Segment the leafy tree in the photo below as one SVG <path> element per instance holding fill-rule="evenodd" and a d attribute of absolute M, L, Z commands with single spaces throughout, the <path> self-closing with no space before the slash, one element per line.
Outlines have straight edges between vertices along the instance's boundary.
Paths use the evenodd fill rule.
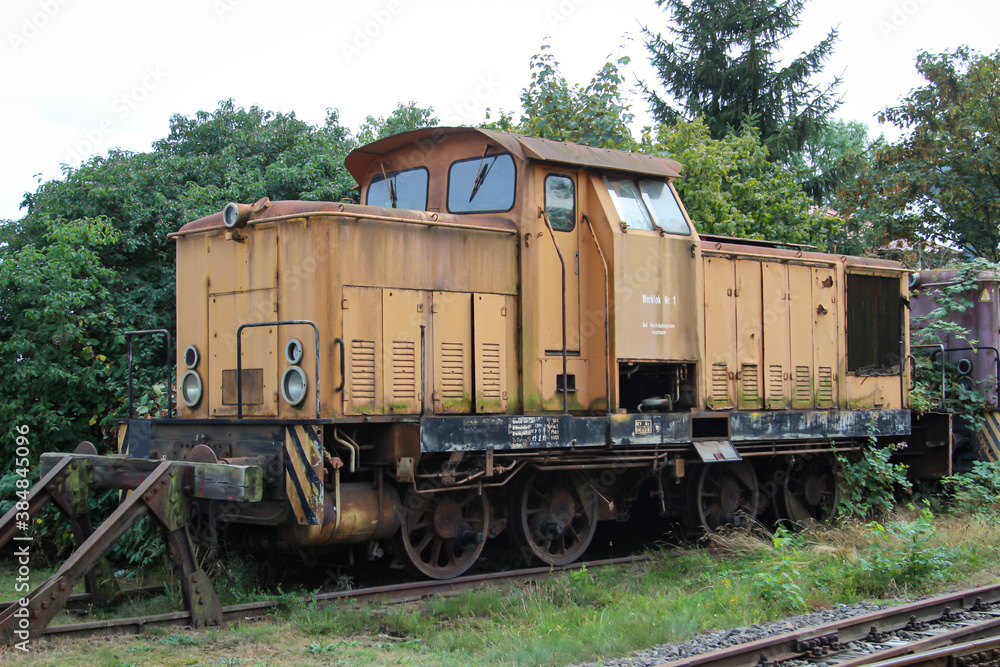
<path fill-rule="evenodd" d="M 711 137 L 708 125 L 703 119 L 660 126 L 656 138 L 645 136 L 642 148 L 643 152 L 666 155 L 683 163 L 682 178 L 675 183 L 689 214 L 701 233 L 811 244 L 825 247 L 840 224 L 838 219 L 812 210 L 808 198 L 791 172 L 767 159 L 767 152 L 753 128 L 746 126 L 739 132 L 717 140 Z"/>
<path fill-rule="evenodd" d="M 350 194 L 353 180 L 343 167 L 343 159 L 354 145 L 348 130 L 340 125 L 336 111 L 329 111 L 324 124 L 315 127 L 288 114 L 277 114 L 254 107 L 244 110 L 225 100 L 216 111 L 171 118 L 169 134 L 144 153 L 115 150 L 64 171 L 63 179 L 46 182 L 24 199 L 29 212 L 21 220 L 1 226 L 0 338 L 3 364 L 15 370 L 0 376 L 0 431 L 11 433 L 15 424 L 26 423 L 38 437 L 35 441 L 41 449 L 71 449 L 82 439 L 101 440 L 125 396 L 125 342 L 122 332 L 132 329 L 174 328 L 174 246 L 167 236 L 186 222 L 219 210 L 228 201 L 254 201 L 265 195 L 275 199 L 337 200 Z M 135 354 L 137 396 L 154 382 L 162 383 L 162 344 L 142 341 Z"/>
<path fill-rule="evenodd" d="M 747 237 L 827 246 L 840 224 L 839 219 L 810 211 L 810 201 L 789 170 L 768 160 L 768 153 L 754 128 L 746 126 L 739 132 L 720 139 L 712 138 L 708 124 L 704 119 L 659 126 L 655 140 L 648 129 L 639 143 L 634 140 L 628 127 L 632 118 L 622 86 L 626 58 L 605 65 L 585 88 L 569 84 L 559 71 L 557 63 L 544 44 L 541 52 L 531 59 L 532 79 L 521 95 L 523 107 L 520 124 L 514 126 L 511 115 L 501 113 L 500 118 L 486 126 L 496 129 L 597 146 L 663 155 L 680 161 L 685 166 L 677 185 L 689 213 L 702 233 Z"/>
<path fill-rule="evenodd" d="M 11 244 L 20 230 L 17 222 L 0 227 L 0 350 L 5 364 L 0 390 L 0 420 L 6 433 L 13 433 L 16 425 L 28 426 L 30 447 L 35 454 L 53 447 L 74 447 L 81 439 L 90 438 L 97 421 L 116 407 L 104 389 L 114 375 L 113 363 L 123 341 L 115 308 L 108 306 L 115 275 L 100 259 L 100 252 L 116 242 L 119 236 L 106 219 L 80 219 L 67 221 L 32 220 L 37 237 L 27 243 Z M 2 451 L 7 461 L 13 460 L 13 443 L 4 439 Z"/>
<path fill-rule="evenodd" d="M 522 114 L 519 126 L 511 127 L 509 120 L 502 115 L 500 121 L 505 127 L 528 135 L 606 148 L 635 149 L 636 145 L 628 126 L 633 120 L 622 86 L 623 82 L 622 68 L 628 65 L 629 57 L 623 57 L 606 63 L 586 86 L 570 85 L 560 72 L 558 63 L 549 51 L 551 45 L 543 44 L 540 52 L 531 58 L 531 82 L 521 93 Z"/>
<path fill-rule="evenodd" d="M 654 115 L 660 122 L 674 122 L 681 118 L 694 119 L 704 115 L 713 139 L 720 139 L 748 123 L 758 128 L 762 142 L 769 150 L 772 159 L 784 159 L 797 152 L 821 130 L 828 116 L 839 104 L 834 92 L 840 82 L 839 76 L 825 87 L 815 82 L 837 39 L 837 30 L 833 30 L 817 45 L 782 67 L 775 59 L 782 44 L 799 26 L 799 16 L 807 0 L 657 0 L 658 5 L 670 11 L 672 23 L 668 37 L 645 28 L 646 44 L 667 98 L 652 90 L 646 91 Z"/>
<path fill-rule="evenodd" d="M 969 254 L 995 261 L 1000 260 L 1000 120 L 996 101 L 1000 95 L 1000 51 L 985 56 L 965 47 L 939 54 L 922 53 L 917 56 L 917 68 L 928 84 L 910 92 L 899 105 L 884 110 L 879 121 L 887 121 L 909 132 L 900 142 L 878 146 L 871 167 L 864 171 L 851 195 L 852 212 L 873 223 L 887 240 L 902 239 L 916 246 L 935 242 L 958 248 Z"/>
<path fill-rule="evenodd" d="M 437 126 L 441 123 L 434 115 L 433 108 L 418 106 L 412 101 L 405 105 L 400 102 L 394 111 L 387 117 L 379 117 L 367 116 L 357 133 L 357 141 L 358 145 L 364 145 L 389 136 L 412 130 Z"/>
<path fill-rule="evenodd" d="M 863 122 L 832 119 L 817 134 L 806 141 L 800 152 L 789 157 L 789 167 L 796 173 L 805 191 L 817 206 L 837 207 L 838 191 L 852 185 L 869 160 L 868 128 Z"/>

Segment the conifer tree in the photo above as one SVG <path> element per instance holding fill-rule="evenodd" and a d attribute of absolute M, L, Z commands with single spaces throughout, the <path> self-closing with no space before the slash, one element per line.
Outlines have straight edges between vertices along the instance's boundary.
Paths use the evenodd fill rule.
<path fill-rule="evenodd" d="M 799 27 L 799 17 L 806 0 L 657 0 L 657 4 L 669 12 L 672 20 L 667 37 L 644 28 L 647 47 L 665 95 L 647 87 L 646 92 L 654 116 L 662 123 L 705 116 L 713 138 L 720 139 L 747 123 L 758 128 L 762 141 L 770 150 L 771 159 L 784 160 L 801 150 L 804 144 L 821 130 L 828 116 L 841 103 L 834 93 L 841 80 L 837 76 L 825 86 L 815 82 L 837 41 L 837 29 L 832 29 L 820 43 L 783 65 L 777 60 L 781 44 Z"/>

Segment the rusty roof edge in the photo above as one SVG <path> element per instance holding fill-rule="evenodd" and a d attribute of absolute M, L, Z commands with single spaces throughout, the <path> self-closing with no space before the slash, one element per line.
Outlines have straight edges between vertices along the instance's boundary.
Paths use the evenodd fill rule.
<path fill-rule="evenodd" d="M 356 149 L 346 156 L 345 165 L 356 181 L 361 182 L 371 166 L 380 157 L 408 145 L 413 145 L 415 151 L 431 151 L 435 145 L 442 143 L 450 137 L 465 134 L 479 134 L 500 145 L 521 159 L 525 157 L 520 144 L 514 139 L 515 135 L 472 127 L 434 127 L 413 130 L 386 137 Z M 418 166 L 419 162 L 415 161 L 413 166 Z"/>
<path fill-rule="evenodd" d="M 509 135 L 516 138 L 523 146 L 528 157 L 537 161 L 555 162 L 586 167 L 594 167 L 617 171 L 638 173 L 665 178 L 679 178 L 682 166 L 678 161 L 663 157 L 626 151 L 618 149 L 602 148 L 523 135 Z"/>
<path fill-rule="evenodd" d="M 389 221 L 393 220 L 408 221 L 443 226 L 457 225 L 468 221 L 469 216 L 453 214 L 381 207 L 365 206 L 359 204 L 316 201 L 292 200 L 281 200 L 270 203 L 267 208 L 250 216 L 248 224 L 256 224 L 275 219 L 287 219 L 291 217 L 307 217 L 313 214 L 338 214 L 348 218 L 353 214 L 370 218 L 384 218 Z M 219 211 L 187 223 L 178 230 L 169 234 L 167 238 L 175 238 L 195 233 L 226 229 L 223 220 L 223 213 Z M 516 224 L 502 216 L 475 216 L 477 226 L 484 228 L 491 228 L 501 231 L 516 230 Z"/>
<path fill-rule="evenodd" d="M 436 127 L 414 130 L 387 137 L 354 150 L 346 157 L 345 164 L 353 177 L 361 182 L 373 162 L 381 156 L 410 144 L 419 145 L 423 142 L 441 143 L 450 136 L 473 133 L 480 134 L 488 140 L 498 144 L 519 157 L 544 162 L 553 162 L 583 167 L 600 168 L 616 171 L 631 172 L 663 178 L 679 178 L 682 165 L 674 159 L 615 149 L 602 148 L 524 135 L 472 127 Z"/>
<path fill-rule="evenodd" d="M 707 240 L 701 239 L 702 252 L 711 255 L 725 255 L 734 254 L 749 255 L 761 257 L 770 257 L 781 260 L 793 260 L 816 261 L 828 263 L 844 263 L 846 267 L 859 268 L 885 269 L 909 273 L 908 269 L 900 263 L 895 261 L 868 257 L 832 253 L 814 252 L 784 248 L 767 247 L 714 240 Z"/>

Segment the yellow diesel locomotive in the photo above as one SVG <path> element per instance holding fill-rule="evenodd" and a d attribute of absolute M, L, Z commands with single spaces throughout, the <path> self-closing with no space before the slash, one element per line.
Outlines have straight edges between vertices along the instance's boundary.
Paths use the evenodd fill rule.
<path fill-rule="evenodd" d="M 359 185 L 362 204 L 295 201 L 232 203 L 219 213 L 186 224 L 176 233 L 178 413 L 175 419 L 123 421 L 119 434 L 121 452 L 134 459 L 210 462 L 261 470 L 262 493 L 218 509 L 251 548 L 296 554 L 360 548 L 371 558 L 385 553 L 429 578 L 453 578 L 473 566 L 488 540 L 506 531 L 529 556 L 548 564 L 570 563 L 586 551 L 599 520 L 626 518 L 641 489 L 650 489 L 664 515 L 678 516 L 705 530 L 751 521 L 764 511 L 797 522 L 828 519 L 838 499 L 833 452 L 857 449 L 868 439 L 899 440 L 909 436 L 907 274 L 898 263 L 699 235 L 672 185 L 682 166 L 668 159 L 471 128 L 433 128 L 388 137 L 350 153 L 345 163 Z"/>
<path fill-rule="evenodd" d="M 388 137 L 353 151 L 346 162 L 360 189 L 361 203 L 292 201 L 234 203 L 175 232 L 177 267 L 177 416 L 119 421 L 117 455 L 100 455 L 86 442 L 72 454 L 42 454 L 40 480 L 0 521 L 0 547 L 48 501 L 70 517 L 79 547 L 51 578 L 0 615 L 0 641 L 11 641 L 25 623 L 36 637 L 84 579 L 94 604 L 113 598 L 115 582 L 102 556 L 141 516 L 151 516 L 164 529 L 193 625 L 220 623 L 223 610 L 201 563 L 218 555 L 223 538 L 250 550 L 347 563 L 386 556 L 427 578 L 449 579 L 472 568 L 492 538 L 507 534 L 527 558 L 555 566 L 582 557 L 602 520 L 626 520 L 639 497 L 702 532 L 763 519 L 807 523 L 827 520 L 839 501 L 834 453 L 857 451 L 870 442 L 906 442 L 911 473 L 924 478 L 951 472 L 950 415 L 911 422 L 907 270 L 895 262 L 821 253 L 799 246 L 699 236 L 674 187 L 682 166 L 669 159 L 471 128 L 432 128 Z M 95 531 L 90 523 L 88 496 L 93 488 L 122 488 L 122 503 Z"/>

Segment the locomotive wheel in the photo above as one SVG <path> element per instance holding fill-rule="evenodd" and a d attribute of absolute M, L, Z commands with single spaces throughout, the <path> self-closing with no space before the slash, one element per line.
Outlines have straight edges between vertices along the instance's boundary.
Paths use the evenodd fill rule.
<path fill-rule="evenodd" d="M 515 485 L 512 494 L 511 520 L 512 536 L 519 547 L 532 557 L 550 565 L 564 565 L 577 560 L 589 546 L 596 530 L 598 511 L 598 497 L 590 490 L 583 476 L 565 471 L 548 471 L 533 469 L 523 474 Z"/>
<path fill-rule="evenodd" d="M 759 493 L 756 475 L 752 466 L 745 461 L 724 462 L 705 464 L 694 486 L 692 521 L 707 532 L 715 532 L 720 528 L 729 525 L 737 528 L 748 527 L 756 518 L 759 506 Z"/>
<path fill-rule="evenodd" d="M 434 579 L 450 579 L 463 574 L 476 562 L 484 547 L 490 512 L 487 497 L 474 490 L 459 490 L 422 494 L 410 489 L 406 495 L 399 539 L 407 566 L 415 573 Z"/>
<path fill-rule="evenodd" d="M 836 470 L 832 461 L 826 457 L 813 457 L 800 467 L 793 464 L 789 471 L 779 496 L 779 510 L 782 518 L 797 524 L 807 526 L 825 522 L 832 518 L 839 502 L 839 487 Z"/>

